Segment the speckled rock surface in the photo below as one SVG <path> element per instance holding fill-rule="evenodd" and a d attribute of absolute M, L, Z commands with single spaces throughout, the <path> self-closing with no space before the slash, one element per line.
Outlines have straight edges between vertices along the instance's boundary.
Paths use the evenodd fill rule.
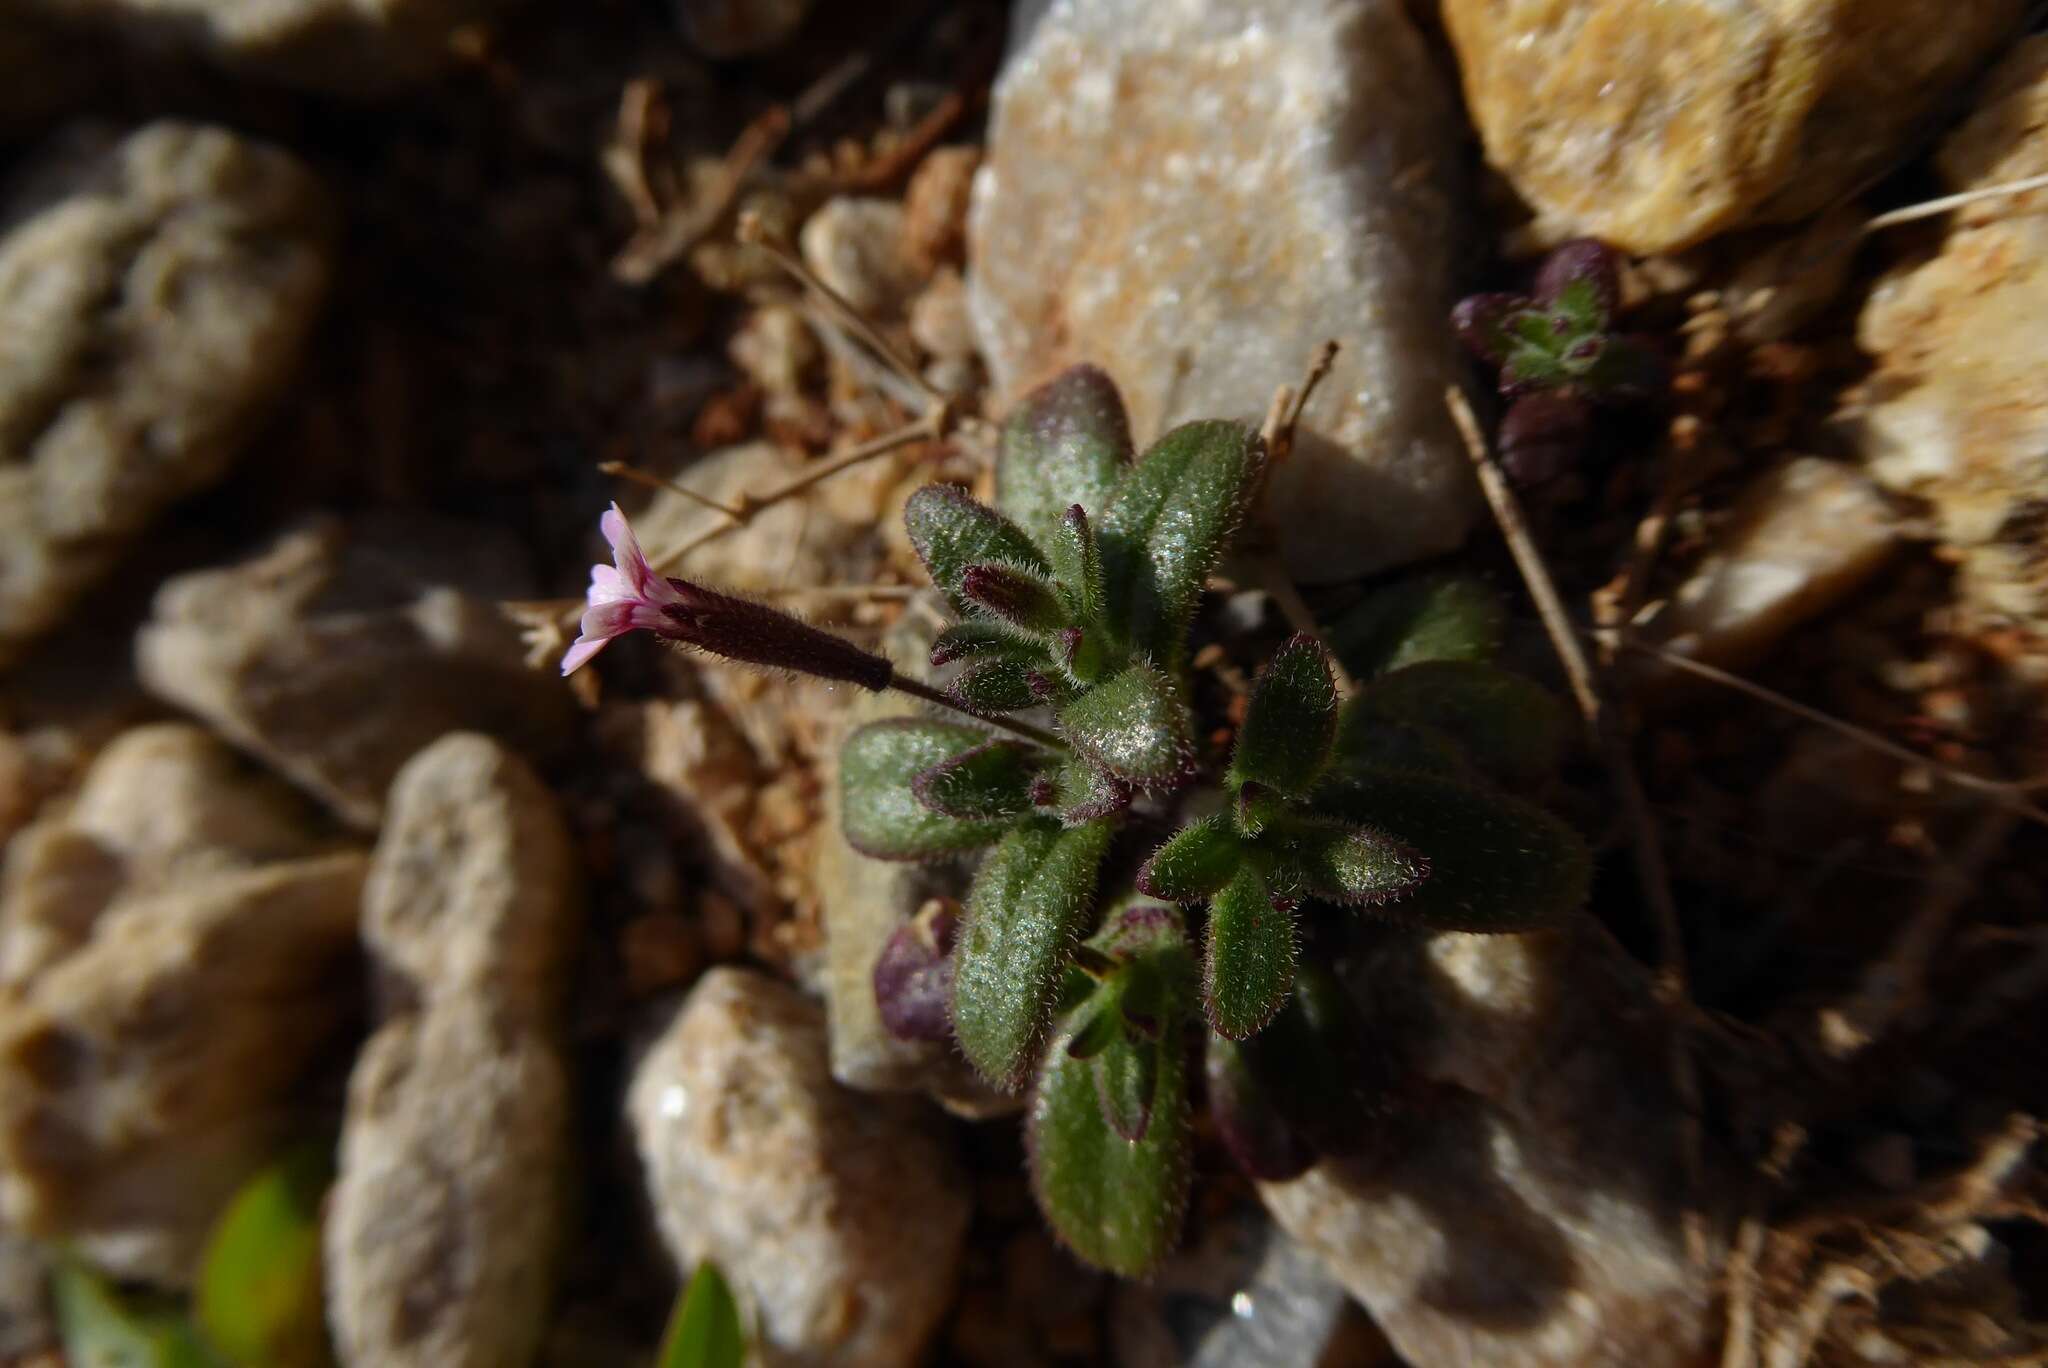
<path fill-rule="evenodd" d="M 1294 1182 L 1261 1185 L 1261 1196 L 1279 1224 L 1321 1257 L 1410 1362 L 1497 1368 L 1563 1368 L 1584 1365 L 1672 1368 L 1697 1364 L 1710 1345 L 1725 1208 L 1724 1190 L 1710 1164 L 1704 1191 L 1689 1194 L 1658 1025 L 1641 971 L 1607 941 L 1588 934 L 1440 935 L 1425 941 L 1390 941 L 1362 966 L 1356 986 L 1377 1038 L 1403 1043 L 1405 1065 L 1441 1086 L 1434 1097 L 1391 1121 L 1384 1152 L 1369 1158 L 1325 1161 Z M 1706 1260 L 1690 1262 L 1680 1218 L 1689 1199 L 1705 1213 Z"/>
<path fill-rule="evenodd" d="M 70 816 L 38 823 L 12 843 L 0 911 L 6 974 L 0 989 L 0 1221 L 37 1238 L 62 1238 L 115 1273 L 176 1286 L 191 1277 L 199 1244 L 222 1202 L 286 1135 L 297 1087 L 358 1008 L 360 981 L 354 970 L 363 856 L 336 852 L 298 812 L 295 796 L 244 768 L 225 748 L 189 727 L 142 728 L 114 742 L 94 765 Z"/>
<path fill-rule="evenodd" d="M 1451 548 L 1464 536 L 1478 503 L 1443 405 L 1444 388 L 1463 375 L 1446 324 L 1460 204 L 1453 181 L 1461 135 L 1444 81 L 1397 0 L 1060 1 L 1049 6 L 1005 61 L 970 219 L 971 304 L 996 388 L 1005 402 L 1074 361 L 1099 363 L 1122 388 L 1140 444 L 1182 420 L 1213 417 L 1261 419 L 1277 385 L 1297 384 L 1322 341 L 1335 338 L 1345 350 L 1305 414 L 1305 439 L 1271 483 L 1269 511 L 1291 571 L 1309 582 L 1333 581 Z"/>
<path fill-rule="evenodd" d="M 1894 519 L 1887 500 L 1859 471 L 1843 463 L 1808 456 L 1798 457 L 1752 481 L 1715 539 L 1715 549 L 1671 595 L 1663 611 L 1648 624 L 1647 633 L 1669 649 L 1727 668 L 1740 669 L 1757 663 L 1790 629 L 1820 613 L 1865 582 L 1886 561 L 1897 543 Z"/>
<path fill-rule="evenodd" d="M 219 128 L 163 121 L 116 141 L 83 130 L 56 140 L 0 216 L 9 225 L 0 241 L 0 665 L 17 656 L 25 642 L 59 623 L 80 592 L 112 572 L 130 540 L 171 503 L 221 478 L 290 380 L 326 289 L 330 254 L 323 197 L 309 173 L 288 153 Z"/>
<path fill-rule="evenodd" d="M 344 1364 L 366 1368 L 515 1368 L 534 1359 L 544 1334 L 567 1188 L 569 1096 L 559 1013 L 575 920 L 572 850 L 553 798 L 522 761 L 488 737 L 457 733 L 414 756 L 393 785 L 388 823 L 376 850 L 365 894 L 364 934 L 385 1010 L 350 1079 L 338 1174 L 325 1227 L 329 1315 Z"/>
<path fill-rule="evenodd" d="M 916 1362 L 951 1298 L 971 1206 L 965 1181 L 928 1105 L 918 1100 L 856 1095 L 831 1079 L 822 1010 L 792 989 L 751 971 L 720 968 L 707 974 L 635 1069 L 627 1105 L 662 1238 L 682 1270 L 707 1257 L 717 1261 L 759 1329 L 758 1353 L 765 1364 L 824 1364 L 884 1368 Z"/>
<path fill-rule="evenodd" d="M 1599 236 L 1638 254 L 1673 250 L 1746 223 L 1790 221 L 1814 212 L 1886 169 L 1922 129 L 1923 121 L 2019 29 L 2022 0 L 1931 5 L 1915 0 L 1516 0 L 1445 0 L 1443 19 L 1458 56 L 1466 97 L 1491 161 L 1540 212 L 1542 237 Z"/>
<path fill-rule="evenodd" d="M 1893 270 L 1873 291 L 1858 325 L 1859 342 L 1877 361 L 1865 395 L 1847 414 L 1847 426 L 1877 480 L 1895 489 L 1929 500 L 1943 540 L 1962 554 L 1960 581 L 1966 603 L 1986 617 L 2016 620 L 2038 633 L 2048 632 L 2048 403 L 2048 215 L 2048 190 L 1972 204 L 1950 215 L 1947 237 L 1934 257 Z M 1948 187 L 1959 191 L 2048 173 L 2048 38 L 2034 37 L 2019 45 L 1986 84 L 1976 113 L 1943 142 L 1936 163 Z"/>
<path fill-rule="evenodd" d="M 497 734 L 540 752 L 560 741 L 573 707 L 558 678 L 525 667 L 517 628 L 498 611 L 495 600 L 530 593 L 524 561 L 507 539 L 464 525 L 392 515 L 349 522 L 323 517 L 284 535 L 249 561 L 179 576 L 163 585 L 136 646 L 140 673 L 150 691 L 203 717 L 220 732 L 326 803 L 341 819 L 366 829 L 377 826 L 392 777 L 416 751 L 449 731 L 469 729 Z"/>

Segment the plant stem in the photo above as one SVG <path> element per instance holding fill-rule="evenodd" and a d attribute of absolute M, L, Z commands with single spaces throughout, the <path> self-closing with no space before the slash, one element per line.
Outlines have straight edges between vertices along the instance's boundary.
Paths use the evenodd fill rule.
<path fill-rule="evenodd" d="M 889 687 L 916 698 L 958 712 L 979 722 L 1012 732 L 1049 749 L 1063 753 L 1068 750 L 1066 743 L 1052 733 L 1033 725 L 1005 717 L 985 715 L 968 711 L 943 693 L 926 684 L 897 673 L 891 679 Z"/>

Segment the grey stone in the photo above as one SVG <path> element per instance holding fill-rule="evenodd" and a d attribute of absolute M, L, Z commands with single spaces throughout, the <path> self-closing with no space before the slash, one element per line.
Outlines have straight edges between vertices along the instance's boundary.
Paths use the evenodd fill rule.
<path fill-rule="evenodd" d="M 290 381 L 324 293 L 330 268 L 325 205 L 314 179 L 289 154 L 222 129 L 164 121 L 115 142 L 82 132 L 63 140 L 26 176 L 21 194 L 1 212 L 0 263 L 0 663 L 17 656 L 25 642 L 59 623 L 81 592 L 113 571 L 129 542 L 169 504 L 221 478 Z"/>
<path fill-rule="evenodd" d="M 488 737 L 456 733 L 417 754 L 398 776 L 365 891 L 364 936 L 383 990 L 385 1017 L 358 1059 L 350 1080 L 338 1175 L 324 1231 L 329 1314 L 344 1364 L 369 1368 L 512 1368 L 533 1361 L 543 1340 L 569 1180 L 569 1095 L 560 1012 L 575 923 L 572 847 L 552 797 L 521 760 Z"/>
<path fill-rule="evenodd" d="M 179 1286 L 192 1276 L 201 1243 L 221 1204 L 289 1134 L 297 1086 L 356 1011 L 359 982 L 352 969 L 364 858 L 350 852 L 189 872 L 168 886 L 126 891 L 119 854 L 101 848 L 102 868 L 90 891 L 72 889 L 80 940 L 37 966 L 31 977 L 0 989 L 0 1222 L 39 1239 L 60 1239 L 115 1274 Z M 13 927 L 24 886 L 12 885 L 0 921 Z"/>
<path fill-rule="evenodd" d="M 399 516 L 374 516 L 351 523 L 325 517 L 286 534 L 249 561 L 181 576 L 165 583 L 137 643 L 138 668 L 149 690 L 203 717 L 228 739 L 262 758 L 356 827 L 374 828 L 381 819 L 386 789 L 401 766 L 418 750 L 451 730 L 481 730 L 541 751 L 560 743 L 574 708 L 558 677 L 526 668 L 517 628 L 499 612 L 494 599 L 524 597 L 529 583 L 522 559 L 507 540 L 463 525 Z"/>
<path fill-rule="evenodd" d="M 1962 603 L 1979 619 L 2016 623 L 2035 633 L 2048 632 L 2048 466 L 2048 371 L 2039 363 L 2048 350 L 2048 191 L 1972 203 L 1949 214 L 1947 237 L 1931 259 L 1911 262 L 1887 274 L 1872 292 L 1858 325 L 1858 341 L 1877 358 L 1873 374 L 1845 416 L 1845 425 L 1876 480 L 1929 503 L 1942 540 L 1958 554 Z M 2048 36 L 2020 42 L 1986 81 L 1979 110 L 1945 140 L 1935 161 L 1948 190 L 1967 191 L 2048 173 Z"/>
<path fill-rule="evenodd" d="M 1388 1132 L 1370 1156 L 1325 1160 L 1298 1180 L 1261 1185 L 1261 1196 L 1280 1225 L 1318 1255 L 1410 1362 L 1530 1368 L 1571 1365 L 1690 1368 L 1710 1347 L 1730 1188 L 1710 1153 L 1697 1191 L 1682 1156 L 1681 1114 L 1670 1084 L 1664 1031 L 1643 970 L 1604 937 L 1589 930 L 1524 935 L 1391 937 L 1359 966 L 1353 988 L 1373 1014 L 1370 1027 L 1434 1093 L 1387 1118 Z M 1682 1214 L 1699 1211 L 1700 1260 L 1691 1259 Z"/>
<path fill-rule="evenodd" d="M 1855 191 L 1907 149 L 1947 98 L 1999 45 L 2017 36 L 2025 6 L 2018 0 L 1944 6 L 1904 0 L 1678 0 L 1646 6 L 1638 0 L 1446 0 L 1443 19 L 1459 59 L 1467 100 L 1491 161 L 1539 211 L 1536 237 L 1598 236 L 1636 253 L 1671 252 L 1745 223 L 1795 221 Z"/>
<path fill-rule="evenodd" d="M 971 305 L 994 385 L 1006 403 L 1073 361 L 1099 363 L 1122 388 L 1140 444 L 1190 418 L 1262 418 L 1278 385 L 1295 385 L 1325 339 L 1343 344 L 1335 368 L 1306 411 L 1303 440 L 1271 482 L 1268 513 L 1291 572 L 1314 583 L 1339 580 L 1455 547 L 1476 514 L 1475 490 L 1444 406 L 1445 389 L 1465 374 L 1448 334 L 1452 258 L 1461 217 L 1455 183 L 1461 131 L 1449 93 L 1399 0 L 1057 0 L 1009 56 L 995 92 L 987 158 L 978 176 L 970 220 Z"/>
<path fill-rule="evenodd" d="M 635 1068 L 627 1106 L 661 1236 L 681 1270 L 711 1258 L 721 1267 L 758 1331 L 755 1348 L 763 1364 L 825 1364 L 881 1368 L 916 1362 L 951 1300 L 971 1205 L 964 1178 L 933 1113 L 918 1099 L 863 1096 L 841 1089 L 830 1076 L 822 1010 L 796 992 L 756 972 L 721 968 L 707 974 Z"/>

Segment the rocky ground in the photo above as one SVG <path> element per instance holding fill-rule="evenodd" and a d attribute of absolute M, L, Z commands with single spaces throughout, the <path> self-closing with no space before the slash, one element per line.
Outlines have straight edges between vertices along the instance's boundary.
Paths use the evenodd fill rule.
<path fill-rule="evenodd" d="M 221 1204 L 294 1144 L 335 1155 L 320 1220 L 325 1325 L 343 1365 L 647 1364 L 684 1271 L 714 1259 L 771 1364 L 1633 1365 L 2048 1361 L 2048 1180 L 2036 1144 L 2048 1104 L 2048 815 L 2032 799 L 2048 764 L 2048 190 L 2005 192 L 2048 173 L 2048 35 L 2021 1 L 1642 5 L 1631 0 L 1027 0 L 962 3 L 0 0 L 0 1366 L 65 1363 L 45 1275 L 72 1259 L 131 1292 L 187 1293 Z M 1389 1158 L 1255 1186 L 1205 1136 L 1184 1251 L 1146 1285 L 1086 1271 L 1038 1223 L 1010 1112 L 948 1049 L 889 1035 L 869 983 L 883 941 L 958 876 L 850 854 L 829 799 L 836 739 L 902 705 L 620 643 L 570 685 L 554 669 L 611 498 L 696 578 L 774 598 L 906 662 L 925 655 L 937 619 L 899 521 L 906 493 L 936 477 L 987 486 L 986 417 L 1065 363 L 1095 361 L 1123 388 L 1141 441 L 1186 417 L 1259 418 L 1330 338 L 1342 348 L 1196 638 L 1219 698 L 1241 685 L 1285 607 L 1253 572 L 1276 563 L 1335 637 L 1363 592 L 1411 572 L 1476 571 L 1514 600 L 1509 657 L 1564 685 L 1442 401 L 1454 382 L 1496 408 L 1447 323 L 1460 294 L 1523 287 L 1543 249 L 1588 234 L 1626 253 L 1619 316 L 1670 364 L 1661 399 L 1604 415 L 1561 475 L 1523 492 L 1529 530 L 1604 669 L 1661 862 L 1590 745 L 1554 800 L 1601 854 L 1591 916 L 1564 935 L 1378 939 L 1353 969 L 1394 1049 L 1438 1102 L 1390 1122 Z M 742 219 L 790 247 L 866 320 L 872 339 L 734 235 Z M 908 439 L 813 484 L 832 455 L 909 428 Z"/>

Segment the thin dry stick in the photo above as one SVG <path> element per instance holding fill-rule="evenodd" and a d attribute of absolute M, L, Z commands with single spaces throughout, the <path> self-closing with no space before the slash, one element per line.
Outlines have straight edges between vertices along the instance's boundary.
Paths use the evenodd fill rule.
<path fill-rule="evenodd" d="M 1275 465 L 1285 462 L 1292 449 L 1295 432 L 1306 403 L 1332 368 L 1340 346 L 1335 339 L 1324 341 L 1298 389 L 1283 384 L 1276 391 L 1261 431 L 1269 459 Z M 1294 630 L 1320 639 L 1320 628 L 1279 557 L 1269 553 L 1258 558 L 1257 567 L 1262 585 Z M 1354 681 L 1333 652 L 1324 652 L 1340 694 L 1347 697 L 1355 691 Z"/>
<path fill-rule="evenodd" d="M 654 489 L 672 492 L 691 502 L 735 521 L 741 521 L 744 515 L 739 509 L 719 502 L 678 482 L 648 474 L 617 460 L 609 460 L 599 463 L 597 468 L 601 473 Z"/>
<path fill-rule="evenodd" d="M 1516 498 L 1490 454 L 1467 399 L 1459 388 L 1451 385 L 1444 396 L 1483 491 L 1563 667 L 1589 733 L 1606 762 L 1631 827 L 1640 889 L 1654 916 L 1658 935 L 1660 965 L 1655 979 L 1657 995 L 1669 1013 L 1672 1027 L 1669 1064 L 1672 1082 L 1685 1116 L 1682 1141 L 1689 1179 L 1697 1186 L 1703 1174 L 1699 1084 L 1688 1041 L 1691 1019 L 1685 951 L 1678 912 L 1671 893 L 1661 840 L 1636 774 L 1627 743 L 1602 699 L 1593 671 L 1540 552 L 1529 533 Z M 1689 1205 L 1685 1218 L 1689 1250 L 1696 1262 L 1705 1260 L 1704 1214 Z"/>
<path fill-rule="evenodd" d="M 2040 785 L 2040 780 L 2009 781 L 1988 779 L 1941 763 L 1870 730 L 1845 721 L 1733 673 L 1641 639 L 1627 632 L 1590 632 L 1596 640 L 1608 639 L 1679 669 L 1744 694 L 1908 764 L 1925 768 L 1930 774 L 1955 787 L 1985 793 L 2001 805 L 2038 824 L 2048 827 L 2048 811 L 2030 801 L 2025 794 Z"/>
<path fill-rule="evenodd" d="M 671 206 L 655 223 L 636 233 L 611 262 L 613 276 L 627 284 L 645 284 L 711 233 L 734 204 L 749 174 L 778 148 L 792 125 L 788 109 L 778 105 L 765 110 L 742 131 L 725 157 L 716 185 L 694 213 L 677 212 L 680 206 Z"/>
<path fill-rule="evenodd" d="M 1894 226 L 1935 216 L 1981 201 L 2017 195 L 2048 187 L 2048 173 L 1962 192 L 1907 206 L 1874 216 L 1862 226 L 1858 235 L 1864 235 Z"/>

